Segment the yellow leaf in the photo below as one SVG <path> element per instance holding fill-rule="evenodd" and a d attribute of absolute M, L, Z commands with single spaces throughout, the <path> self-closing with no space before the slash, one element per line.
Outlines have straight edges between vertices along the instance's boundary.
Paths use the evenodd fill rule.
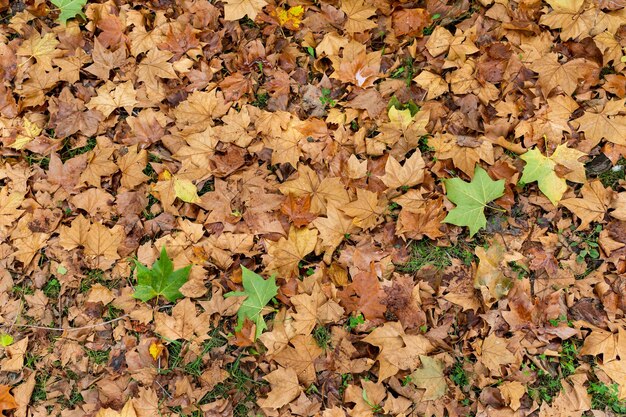
<path fill-rule="evenodd" d="M 289 29 L 294 30 L 299 28 L 304 12 L 304 8 L 301 6 L 295 6 L 288 9 L 285 9 L 281 7 L 276 8 L 275 13 L 280 25 Z"/>
<path fill-rule="evenodd" d="M 189 203 L 195 203 L 201 201 L 197 193 L 197 188 L 190 180 L 182 179 L 174 177 L 174 188 L 176 196 L 183 201 Z"/>
<path fill-rule="evenodd" d="M 152 342 L 149 347 L 149 352 L 153 359 L 156 361 L 163 351 L 165 347 L 161 342 Z"/>
<path fill-rule="evenodd" d="M 41 134 L 42 129 L 34 123 L 25 118 L 24 117 L 23 122 L 22 132 L 17 135 L 16 141 L 9 146 L 13 148 L 19 150 L 24 148 L 24 146 Z"/>

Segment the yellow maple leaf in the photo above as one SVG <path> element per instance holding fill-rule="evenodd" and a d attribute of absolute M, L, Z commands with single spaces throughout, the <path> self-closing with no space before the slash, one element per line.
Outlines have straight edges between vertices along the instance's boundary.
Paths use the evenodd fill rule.
<path fill-rule="evenodd" d="M 23 118 L 23 126 L 21 132 L 17 136 L 16 141 L 9 146 L 13 148 L 19 150 L 23 149 L 26 145 L 34 139 L 41 134 L 42 130 L 40 127 L 26 118 Z"/>
<path fill-rule="evenodd" d="M 149 352 L 153 359 L 156 361 L 163 351 L 165 347 L 160 341 L 156 341 L 158 342 L 152 342 L 149 347 Z"/>
<path fill-rule="evenodd" d="M 277 19 L 280 25 L 290 30 L 297 30 L 301 24 L 302 18 L 304 14 L 304 10 L 303 6 L 295 6 L 288 9 L 285 9 L 281 7 L 276 8 L 272 13 Z"/>
<path fill-rule="evenodd" d="M 190 203 L 195 203 L 201 201 L 197 193 L 197 188 L 189 179 L 183 179 L 173 176 L 175 195 L 180 199 L 185 202 Z"/>

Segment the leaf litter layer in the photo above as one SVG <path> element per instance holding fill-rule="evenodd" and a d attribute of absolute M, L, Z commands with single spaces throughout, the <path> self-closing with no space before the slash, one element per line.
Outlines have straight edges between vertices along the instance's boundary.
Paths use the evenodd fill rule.
<path fill-rule="evenodd" d="M 626 149 L 626 3 L 621 0 L 422 1 L 298 0 L 27 1 L 0 0 L 0 313 L 0 414 L 18 416 L 376 416 L 610 416 L 626 414 L 626 193 L 624 177 Z"/>

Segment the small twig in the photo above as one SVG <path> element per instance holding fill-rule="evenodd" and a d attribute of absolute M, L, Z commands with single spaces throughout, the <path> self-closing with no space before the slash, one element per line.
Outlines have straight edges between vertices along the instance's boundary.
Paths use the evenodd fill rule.
<path fill-rule="evenodd" d="M 125 315 L 103 322 L 91 325 L 76 327 L 58 328 L 41 326 L 16 324 L 15 327 L 21 327 L 37 329 L 53 331 L 73 331 L 89 329 L 109 324 L 123 319 L 130 316 L 126 313 Z"/>

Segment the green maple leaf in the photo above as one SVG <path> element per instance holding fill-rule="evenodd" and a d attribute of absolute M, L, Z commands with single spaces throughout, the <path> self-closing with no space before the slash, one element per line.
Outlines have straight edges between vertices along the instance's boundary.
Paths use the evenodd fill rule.
<path fill-rule="evenodd" d="M 152 270 L 135 260 L 137 271 L 137 283 L 133 297 L 141 300 L 145 302 L 157 296 L 162 296 L 171 302 L 183 297 L 179 290 L 183 284 L 187 282 L 191 267 L 190 265 L 175 271 L 173 269 L 173 262 L 168 256 L 165 247 L 163 246 L 159 259 L 153 263 Z"/>
<path fill-rule="evenodd" d="M 539 150 L 535 148 L 525 153 L 519 157 L 526 162 L 522 176 L 519 181 L 520 184 L 525 184 L 536 181 L 543 194 L 556 206 L 567 189 L 566 180 L 557 176 L 555 169 L 557 162 L 551 158 L 543 155 Z"/>
<path fill-rule="evenodd" d="M 52 0 L 50 2 L 59 8 L 60 12 L 58 19 L 62 24 L 65 24 L 67 20 L 73 18 L 78 15 L 84 16 L 82 10 L 88 0 Z"/>
<path fill-rule="evenodd" d="M 448 179 L 444 180 L 448 199 L 457 206 L 445 217 L 444 222 L 454 224 L 460 226 L 469 226 L 471 238 L 479 229 L 486 227 L 486 218 L 484 214 L 484 208 L 490 202 L 500 197 L 504 194 L 504 180 L 493 181 L 488 175 L 480 166 L 476 166 L 473 180 L 469 183 L 458 178 Z"/>
<path fill-rule="evenodd" d="M 277 295 L 278 287 L 275 282 L 275 275 L 266 280 L 259 275 L 242 266 L 242 280 L 244 291 L 236 292 L 230 292 L 224 295 L 225 297 L 238 296 L 247 296 L 238 311 L 238 323 L 235 330 L 240 331 L 243 327 L 246 318 L 252 321 L 256 324 L 256 330 L 255 339 L 260 335 L 267 326 L 261 313 L 263 309 L 271 299 Z"/>

